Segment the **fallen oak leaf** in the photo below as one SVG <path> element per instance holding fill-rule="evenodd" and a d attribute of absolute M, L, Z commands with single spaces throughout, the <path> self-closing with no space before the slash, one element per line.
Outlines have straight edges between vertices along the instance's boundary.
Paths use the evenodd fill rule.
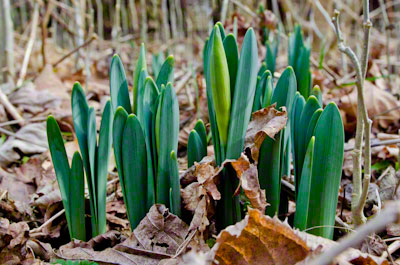
<path fill-rule="evenodd" d="M 217 238 L 217 242 L 212 249 L 210 255 L 214 259 L 213 264 L 224 264 L 228 265 L 245 264 L 265 264 L 290 265 L 302 260 L 306 257 L 310 250 L 304 241 L 298 236 L 294 232 L 290 227 L 282 223 L 278 219 L 273 219 L 263 214 L 258 210 L 249 208 L 248 215 L 241 221 L 233 225 L 228 227 L 219 234 Z"/>
<path fill-rule="evenodd" d="M 273 139 L 275 135 L 285 127 L 288 119 L 287 114 L 286 108 L 282 106 L 281 111 L 275 109 L 276 103 L 268 107 L 255 112 L 252 114 L 252 118 L 248 126 L 245 139 L 245 149 L 249 148 L 251 151 L 251 156 L 254 161 L 258 161 L 260 147 L 266 136 L 267 136 Z"/>

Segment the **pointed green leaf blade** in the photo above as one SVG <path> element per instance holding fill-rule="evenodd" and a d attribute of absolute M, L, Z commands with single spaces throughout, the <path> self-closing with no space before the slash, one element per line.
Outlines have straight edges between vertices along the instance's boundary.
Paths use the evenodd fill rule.
<path fill-rule="evenodd" d="M 214 28 L 214 35 L 211 49 L 210 60 L 210 72 L 212 96 L 215 112 L 219 135 L 220 137 L 221 151 L 225 152 L 227 144 L 229 123 L 229 119 L 231 107 L 230 81 L 229 76 L 229 70 L 221 36 L 220 31 L 216 25 Z"/>
<path fill-rule="evenodd" d="M 309 208 L 312 209 L 314 214 L 308 216 L 308 228 L 319 226 L 320 228 L 310 229 L 309 232 L 316 235 L 332 239 L 333 235 L 333 226 L 335 221 L 335 217 L 340 183 L 342 171 L 344 144 L 344 133 L 343 124 L 340 113 L 337 107 L 334 103 L 329 103 L 318 120 L 315 130 L 315 140 L 314 155 L 312 171 L 311 190 L 312 190 Z"/>
<path fill-rule="evenodd" d="M 110 71 L 109 76 L 110 74 L 110 93 L 112 104 L 112 109 L 114 113 L 118 107 L 118 106 L 122 106 L 129 114 L 132 110 L 129 94 L 127 81 L 125 71 L 122 63 L 118 55 L 114 55 L 111 62 Z"/>
<path fill-rule="evenodd" d="M 143 68 L 139 76 L 138 85 L 137 104 L 137 112 L 136 114 L 139 120 L 140 120 L 144 119 L 142 118 L 144 110 L 143 109 L 144 100 L 145 88 L 145 82 L 148 76 L 147 70 Z"/>
<path fill-rule="evenodd" d="M 57 122 L 53 116 L 49 116 L 47 119 L 47 124 L 46 126 L 48 142 L 51 156 L 60 191 L 62 199 L 66 214 L 67 222 L 69 225 L 70 233 L 71 238 L 72 236 L 71 219 L 70 214 L 71 212 L 69 196 L 71 187 L 70 181 L 70 169 L 68 160 L 63 140 L 60 129 Z"/>
<path fill-rule="evenodd" d="M 226 35 L 224 27 L 222 23 L 221 22 L 217 22 L 216 25 L 216 27 L 217 25 L 220 32 L 222 40 L 223 41 L 226 37 Z"/>
<path fill-rule="evenodd" d="M 102 234 L 106 232 L 106 206 L 107 188 L 108 166 L 112 143 L 112 119 L 111 102 L 107 101 L 103 111 L 99 134 L 99 142 L 96 156 L 97 176 L 97 198 L 98 212 L 99 232 Z"/>
<path fill-rule="evenodd" d="M 180 186 L 180 182 L 178 164 L 177 157 L 175 151 L 172 151 L 170 155 L 170 181 L 171 185 L 170 192 L 170 208 L 172 213 L 180 217 L 181 215 L 181 203 Z"/>
<path fill-rule="evenodd" d="M 147 70 L 146 59 L 146 53 L 144 44 L 142 42 L 141 46 L 140 53 L 136 66 L 134 74 L 133 83 L 133 104 L 132 109 L 133 113 L 137 114 L 137 103 L 138 99 L 137 98 L 138 94 L 138 90 L 140 74 L 143 69 Z M 132 112 L 127 112 L 130 113 Z"/>
<path fill-rule="evenodd" d="M 187 157 L 188 163 L 188 168 L 189 168 L 194 165 L 194 162 L 200 162 L 203 157 L 207 155 L 204 151 L 204 146 L 202 141 L 198 133 L 194 130 L 193 129 L 189 135 L 187 151 L 188 153 Z"/>
<path fill-rule="evenodd" d="M 123 135 L 122 145 L 123 167 L 124 177 L 125 175 L 128 216 L 132 232 L 145 216 L 147 212 L 146 194 L 147 190 L 147 170 L 146 159 L 147 159 L 144 135 L 139 121 L 135 115 L 131 114 L 127 118 Z"/>
<path fill-rule="evenodd" d="M 80 84 L 77 81 L 73 86 L 71 98 L 72 114 L 75 133 L 77 137 L 82 158 L 86 173 L 87 178 L 91 178 L 91 174 L 90 167 L 88 149 L 88 126 L 89 108 L 85 94 Z"/>
<path fill-rule="evenodd" d="M 158 89 L 155 83 L 151 77 L 148 77 L 145 82 L 145 91 L 143 101 L 143 115 L 139 119 L 143 127 L 146 141 L 147 159 L 148 188 L 147 195 L 147 199 L 148 207 L 151 207 L 155 202 L 155 185 L 156 179 L 155 179 L 158 160 L 156 150 L 152 146 L 155 142 L 154 135 L 154 117 L 156 117 L 157 107 L 156 102 L 159 94 Z"/>
<path fill-rule="evenodd" d="M 206 128 L 203 121 L 200 118 L 196 123 L 194 129 L 199 135 L 202 141 L 203 145 L 205 147 L 205 151 L 207 154 L 207 135 Z"/>
<path fill-rule="evenodd" d="M 120 182 L 124 200 L 125 205 L 128 206 L 126 199 L 127 199 L 126 187 L 126 183 L 123 168 L 123 157 L 122 152 L 123 144 L 122 146 L 123 139 L 123 135 L 128 114 L 123 107 L 118 107 L 114 115 L 113 124 L 113 129 L 112 131 L 113 135 L 113 139 L 114 155 L 116 163 L 116 167 L 118 172 Z"/>
<path fill-rule="evenodd" d="M 235 91 L 232 102 L 232 109 L 230 115 L 232 118 L 229 123 L 229 128 L 228 145 L 226 153 L 226 159 L 237 159 L 243 150 L 245 136 L 250 118 L 254 97 L 256 87 L 258 54 L 257 43 L 254 31 L 251 27 L 247 31 L 242 45 L 238 71 L 235 88 Z"/>
<path fill-rule="evenodd" d="M 179 107 L 176 95 L 171 83 L 168 83 L 162 94 L 159 110 L 159 126 L 155 128 L 159 135 L 159 141 L 157 185 L 156 192 L 157 190 L 157 202 L 165 205 L 169 205 L 169 191 L 170 187 L 169 178 L 170 174 L 169 163 L 171 151 L 177 152 L 179 128 Z"/>
<path fill-rule="evenodd" d="M 305 104 L 305 100 L 303 96 L 298 92 L 296 92 L 295 100 L 294 100 L 292 113 L 291 120 L 292 124 L 291 122 L 292 128 L 291 126 L 292 153 L 294 170 L 295 182 L 296 197 L 297 197 L 298 189 L 298 183 L 300 183 L 301 174 L 297 165 L 300 163 L 299 154 L 298 156 L 299 148 L 299 134 L 297 133 L 300 129 L 301 127 L 300 120 L 303 109 Z"/>
<path fill-rule="evenodd" d="M 283 106 L 286 106 L 288 112 L 289 118 L 292 108 L 293 102 L 297 87 L 296 78 L 293 68 L 289 66 L 284 71 L 281 75 L 275 88 L 271 100 L 271 104 L 277 103 L 276 109 L 278 109 Z"/>
<path fill-rule="evenodd" d="M 311 138 L 314 134 L 315 128 L 321 114 L 322 114 L 323 110 L 322 108 L 318 109 L 317 109 L 312 116 L 310 121 L 308 127 L 305 139 L 305 142 L 309 142 Z"/>
<path fill-rule="evenodd" d="M 298 91 L 307 99 L 310 94 L 311 87 L 310 60 L 311 49 L 306 47 L 304 47 L 300 50 L 300 54 L 298 59 L 297 60 L 297 66 L 295 69 L 296 77 L 297 79 Z"/>
<path fill-rule="evenodd" d="M 229 71 L 230 83 L 231 96 L 233 96 L 234 92 L 237 74 L 239 59 L 239 53 L 236 40 L 233 34 L 228 34 L 224 40 L 223 39 L 223 44 L 226 56 Z"/>
<path fill-rule="evenodd" d="M 269 106 L 271 102 L 271 100 L 273 89 L 272 74 L 267 77 L 267 78 L 264 89 L 264 93 L 262 97 L 261 109 Z"/>
<path fill-rule="evenodd" d="M 163 52 L 159 52 L 158 54 L 153 54 L 152 57 L 152 69 L 153 75 L 156 79 L 160 71 L 162 65 L 165 59 L 164 54 Z"/>
<path fill-rule="evenodd" d="M 305 158 L 304 160 L 304 164 L 302 168 L 301 179 L 299 186 L 298 195 L 296 202 L 296 210 L 294 222 L 295 227 L 301 230 L 305 230 L 307 227 L 307 219 L 309 214 L 313 213 L 308 211 L 310 210 L 309 206 L 310 195 L 312 192 L 311 187 L 313 159 L 315 138 L 313 136 L 309 142 Z"/>
<path fill-rule="evenodd" d="M 322 94 L 321 90 L 317 84 L 315 87 L 314 85 L 313 91 L 312 89 L 311 95 L 313 95 L 317 98 L 320 105 L 322 108 L 323 104 Z"/>
<path fill-rule="evenodd" d="M 174 57 L 171 55 L 167 57 L 167 58 L 163 64 L 157 77 L 156 82 L 157 87 L 161 88 L 161 85 L 165 85 L 166 86 L 168 82 L 174 83 L 173 82 L 174 76 Z"/>
<path fill-rule="evenodd" d="M 252 112 L 254 112 L 261 109 L 264 93 L 264 89 L 266 88 L 268 76 L 269 78 L 271 74 L 267 69 L 262 75 L 260 79 L 257 83 L 256 88 L 252 110 Z"/>
<path fill-rule="evenodd" d="M 98 213 L 97 178 L 96 170 L 97 170 L 96 164 L 97 140 L 97 133 L 96 124 L 95 111 L 93 107 L 89 107 L 88 124 L 88 135 L 87 133 L 88 141 L 88 151 L 90 171 L 90 177 L 87 176 L 87 180 L 88 184 L 90 201 L 91 205 L 92 235 L 94 237 L 100 234 L 98 223 Z"/>
<path fill-rule="evenodd" d="M 213 144 L 214 148 L 215 158 L 217 165 L 221 165 L 222 161 L 221 154 L 220 138 L 218 130 L 214 105 L 212 94 L 210 69 L 210 65 L 211 49 L 215 33 L 213 28 L 210 34 L 210 38 L 206 41 L 203 53 L 203 64 L 206 82 L 207 102 L 211 127 L 211 131 Z"/>
<path fill-rule="evenodd" d="M 71 224 L 69 229 L 71 229 L 71 238 L 80 239 L 78 240 L 86 241 L 85 215 L 85 208 L 84 185 L 84 178 L 83 163 L 80 155 L 78 151 L 76 151 L 73 156 L 71 167 L 71 176 L 70 183 L 71 187 L 69 197 L 71 201 L 70 204 L 71 213 L 70 211 L 71 220 Z"/>
<path fill-rule="evenodd" d="M 266 191 L 267 202 L 271 205 L 266 207 L 266 214 L 272 217 L 277 213 L 279 209 L 281 180 L 280 173 L 280 169 L 279 165 L 281 164 L 281 132 L 273 139 L 266 137 L 261 146 L 259 156 L 258 169 L 260 185 L 261 189 L 265 189 Z"/>
<path fill-rule="evenodd" d="M 315 111 L 320 108 L 318 101 L 314 96 L 310 96 L 307 100 L 300 117 L 299 125 L 295 133 L 297 137 L 296 138 L 297 149 L 296 152 L 297 160 L 298 164 L 295 164 L 299 174 L 302 172 L 302 168 L 304 161 L 305 156 L 309 141 L 306 140 L 307 132 L 309 127 L 310 121 Z M 296 179 L 296 186 L 297 188 L 300 182 L 300 179 Z"/>

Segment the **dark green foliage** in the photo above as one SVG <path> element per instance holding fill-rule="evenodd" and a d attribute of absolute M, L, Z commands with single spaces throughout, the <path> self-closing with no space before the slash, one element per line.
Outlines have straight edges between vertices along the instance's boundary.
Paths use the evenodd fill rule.
<path fill-rule="evenodd" d="M 177 153 L 179 125 L 179 108 L 175 92 L 172 84 L 174 72 L 174 58 L 170 55 L 160 66 L 156 82 L 148 75 L 145 61 L 144 46 L 142 46 L 141 53 L 135 70 L 136 98 L 134 98 L 137 115 L 128 115 L 129 111 L 121 105 L 115 113 L 113 133 L 115 158 L 130 222 L 132 231 L 154 203 L 163 203 L 175 213 L 180 214 L 180 197 L 179 174 L 177 170 L 176 156 L 171 157 L 171 152 Z M 113 93 L 116 87 L 111 86 L 111 97 L 117 97 L 118 93 Z M 156 61 L 152 67 L 157 69 Z M 124 70 L 120 66 L 119 70 Z"/>
<path fill-rule="evenodd" d="M 192 166 L 193 166 L 194 162 L 200 162 L 207 154 L 207 140 L 206 129 L 202 120 L 198 120 L 194 128 L 189 135 L 188 144 L 187 151 L 188 149 L 188 168 Z"/>
<path fill-rule="evenodd" d="M 312 214 L 308 214 L 307 224 L 308 228 L 320 226 L 309 231 L 310 233 L 332 239 L 333 235 L 333 228 L 335 221 L 336 210 L 343 163 L 344 141 L 344 132 L 343 125 L 340 113 L 337 107 L 334 103 L 329 103 L 322 113 L 318 120 L 314 133 L 315 137 L 315 142 L 311 178 L 311 192 L 309 205 L 309 209 L 312 209 Z"/>
<path fill-rule="evenodd" d="M 293 33 L 289 34 L 288 53 L 288 62 L 290 66 L 292 66 L 296 75 L 297 83 L 297 89 L 306 100 L 310 94 L 311 87 L 312 83 L 310 67 L 310 57 L 311 49 L 309 44 L 305 44 L 303 38 L 303 34 L 300 25 L 296 25 Z"/>
<path fill-rule="evenodd" d="M 206 79 L 208 105 L 212 137 L 217 165 L 220 165 L 226 159 L 237 159 L 242 151 L 244 143 L 244 139 L 252 109 L 257 79 L 257 44 L 253 29 L 248 30 L 243 41 L 240 57 L 239 59 L 237 55 L 237 45 L 234 35 L 230 34 L 226 36 L 221 24 L 217 23 L 210 35 L 203 52 L 204 58 L 204 71 Z M 237 196 L 233 198 L 233 193 L 237 185 L 237 180 L 232 177 L 233 173 L 223 170 L 220 188 L 222 198 L 218 206 L 218 219 L 220 227 L 223 228 L 240 220 L 240 207 Z M 198 151 L 194 151 L 188 150 L 188 152 L 198 153 Z M 198 137 L 192 136 L 193 140 Z"/>
<path fill-rule="evenodd" d="M 63 205 L 65 209 L 65 213 L 69 230 L 70 238 L 73 239 L 73 238 L 86 241 L 85 215 L 84 181 L 83 163 L 79 153 L 75 151 L 73 158 L 71 168 L 70 168 L 61 132 L 56 120 L 53 116 L 49 116 L 47 120 L 47 134 L 50 151 L 55 171 L 61 194 Z"/>
<path fill-rule="evenodd" d="M 111 117 L 111 104 L 109 100 L 104 108 L 102 118 L 99 134 L 99 141 L 97 144 L 97 134 L 95 114 L 93 108 L 89 108 L 86 98 L 82 88 L 79 83 L 75 83 L 72 92 L 71 100 L 73 121 L 82 157 L 83 163 L 85 169 L 89 192 L 91 210 L 92 236 L 96 236 L 105 232 L 106 228 L 106 187 L 108 172 L 108 162 L 111 149 L 112 140 L 111 129 L 112 124 Z"/>

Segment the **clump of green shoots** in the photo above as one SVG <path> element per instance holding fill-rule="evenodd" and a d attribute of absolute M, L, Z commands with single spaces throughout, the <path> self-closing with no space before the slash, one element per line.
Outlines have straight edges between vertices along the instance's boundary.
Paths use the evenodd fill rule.
<path fill-rule="evenodd" d="M 284 206 L 283 211 L 288 205 L 281 203 L 281 179 L 283 175 L 289 175 L 290 171 L 290 150 L 292 142 L 290 138 L 291 121 L 290 116 L 292 109 L 293 100 L 296 92 L 296 78 L 292 67 L 287 67 L 281 75 L 274 89 L 268 69 L 263 76 L 266 78 L 264 91 L 256 94 L 254 102 L 263 102 L 263 104 L 253 105 L 253 110 L 256 111 L 272 104 L 276 104 L 276 110 L 286 106 L 289 118 L 286 127 L 277 134 L 274 140 L 266 136 L 260 148 L 258 166 L 258 174 L 261 188 L 266 190 L 267 202 L 271 205 L 265 209 L 268 215 L 273 216 L 279 212 L 280 206 Z M 259 83 L 261 88 L 264 86 L 261 78 Z"/>
<path fill-rule="evenodd" d="M 108 172 L 108 164 L 111 148 L 111 105 L 109 101 L 106 104 L 103 112 L 99 135 L 99 140 L 97 143 L 97 131 L 96 126 L 95 111 L 93 107 L 89 107 L 85 94 L 79 83 L 75 83 L 73 87 L 71 100 L 73 121 L 76 135 L 77 136 L 81 155 L 75 153 L 73 159 L 72 164 L 70 169 L 60 130 L 55 119 L 51 115 L 47 121 L 47 131 L 49 146 L 66 213 L 71 238 L 77 238 L 85 241 L 86 234 L 84 218 L 85 209 L 84 206 L 84 185 L 82 164 L 85 169 L 90 201 L 91 223 L 91 231 L 93 237 L 106 232 L 106 188 Z"/>
<path fill-rule="evenodd" d="M 333 228 L 343 160 L 343 153 L 344 137 L 343 124 L 337 106 L 333 103 L 328 104 L 326 108 L 322 110 L 322 93 L 318 86 L 311 90 L 311 74 L 309 62 L 310 54 L 309 45 L 304 45 L 303 36 L 300 26 L 296 26 L 295 31 L 289 38 L 289 66 L 281 75 L 274 89 L 271 78 L 272 74 L 268 71 L 265 63 L 260 67 L 256 91 L 253 106 L 253 112 L 272 104 L 276 104 L 276 108 L 286 107 L 288 118 L 287 126 L 273 139 L 267 137 L 262 144 L 259 152 L 258 173 L 261 188 L 266 190 L 267 202 L 271 205 L 266 208 L 266 214 L 272 216 L 284 212 L 287 207 L 287 197 L 281 193 L 281 177 L 290 175 L 290 150 L 292 150 L 295 180 L 296 210 L 294 225 L 302 230 L 316 226 L 320 227 L 310 230 L 311 233 L 329 238 L 333 236 Z"/>
<path fill-rule="evenodd" d="M 180 215 L 180 192 L 179 175 L 176 155 L 178 144 L 179 122 L 179 108 L 177 98 L 172 84 L 174 71 L 174 60 L 171 55 L 165 60 L 158 72 L 156 82 L 148 75 L 145 57 L 145 49 L 143 43 L 135 71 L 133 87 L 133 105 L 131 105 L 125 71 L 121 61 L 117 54 L 113 58 L 110 70 L 110 85 L 112 105 L 114 113 L 113 135 L 115 159 L 130 223 L 132 231 L 154 203 L 161 203 L 169 207 L 172 213 Z M 154 65 L 154 72 L 158 68 Z"/>
<path fill-rule="evenodd" d="M 337 106 L 333 103 L 329 103 L 324 110 L 316 97 L 312 95 L 306 101 L 298 92 L 295 99 L 292 115 L 293 124 L 292 122 L 293 156 L 293 160 L 295 176 L 296 208 L 294 226 L 302 230 L 317 227 L 308 232 L 325 237 L 332 238 L 339 189 L 343 162 L 344 142 L 344 132 L 342 120 Z"/>
<path fill-rule="evenodd" d="M 297 83 L 297 89 L 306 100 L 310 94 L 312 83 L 311 73 L 310 68 L 310 59 L 311 51 L 310 44 L 304 42 L 303 34 L 300 25 L 296 25 L 293 33 L 289 34 L 288 53 L 288 62 L 290 66 L 292 66 L 296 75 Z"/>
<path fill-rule="evenodd" d="M 190 132 L 188 140 L 188 146 L 187 148 L 188 152 L 187 157 L 188 155 L 187 161 L 188 159 L 188 168 L 194 165 L 194 162 L 200 162 L 207 154 L 207 134 L 205 126 L 202 120 L 198 120 L 193 130 Z"/>
<path fill-rule="evenodd" d="M 245 136 L 252 108 L 257 79 L 257 62 L 258 58 L 257 49 L 257 42 L 253 29 L 249 29 L 244 38 L 241 50 L 240 57 L 235 36 L 231 34 L 226 35 L 223 27 L 221 23 L 217 23 L 214 27 L 204 47 L 204 69 L 206 80 L 208 106 L 215 157 L 217 165 L 221 165 L 225 159 L 237 159 L 240 155 L 243 149 Z M 227 169 L 223 171 L 220 187 L 222 197 L 218 204 L 217 217 L 217 224 L 222 228 L 235 223 L 241 219 L 241 211 L 238 198 L 233 196 L 235 190 L 237 186 L 237 180 L 230 176 Z"/>

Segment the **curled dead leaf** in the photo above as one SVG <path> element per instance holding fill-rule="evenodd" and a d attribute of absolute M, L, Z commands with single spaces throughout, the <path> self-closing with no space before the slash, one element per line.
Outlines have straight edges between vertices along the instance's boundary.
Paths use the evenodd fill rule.
<path fill-rule="evenodd" d="M 254 161 L 258 161 L 259 149 L 266 136 L 272 138 L 281 130 L 285 127 L 288 118 L 286 108 L 282 106 L 282 112 L 275 109 L 276 104 L 272 105 L 253 113 L 252 115 L 252 119 L 249 123 L 245 139 L 245 149 L 250 147 L 252 157 Z"/>
<path fill-rule="evenodd" d="M 240 158 L 236 161 L 231 162 L 232 167 L 234 168 L 240 181 L 240 185 L 237 189 L 236 193 L 239 194 L 239 187 L 241 186 L 246 196 L 250 201 L 251 205 L 256 209 L 260 210 L 261 212 L 265 212 L 265 209 L 268 204 L 266 201 L 266 197 L 265 190 L 262 190 L 259 183 L 257 167 L 249 162 L 248 158 L 242 153 Z"/>
<path fill-rule="evenodd" d="M 209 163 L 197 164 L 195 161 L 196 165 L 196 169 L 195 174 L 200 185 L 202 185 L 207 192 L 214 200 L 219 200 L 221 199 L 221 195 L 217 188 L 215 179 L 217 175 L 218 175 L 220 171 Z"/>
<path fill-rule="evenodd" d="M 27 223 L 25 222 L 12 223 L 7 219 L 0 217 L 0 250 L 5 247 L 11 249 L 19 245 L 21 246 L 24 245 L 29 237 L 29 227 Z"/>
<path fill-rule="evenodd" d="M 223 167 L 219 168 L 215 166 L 215 161 L 210 157 L 205 157 L 200 163 L 196 163 L 183 174 L 181 178 L 181 184 L 185 187 L 180 191 L 185 209 L 191 211 L 194 215 L 190 225 L 189 231 L 197 230 L 200 232 L 204 232 L 210 223 L 208 218 L 213 215 L 215 211 L 213 202 L 216 200 L 220 200 L 221 195 L 217 188 L 218 175 Z"/>

